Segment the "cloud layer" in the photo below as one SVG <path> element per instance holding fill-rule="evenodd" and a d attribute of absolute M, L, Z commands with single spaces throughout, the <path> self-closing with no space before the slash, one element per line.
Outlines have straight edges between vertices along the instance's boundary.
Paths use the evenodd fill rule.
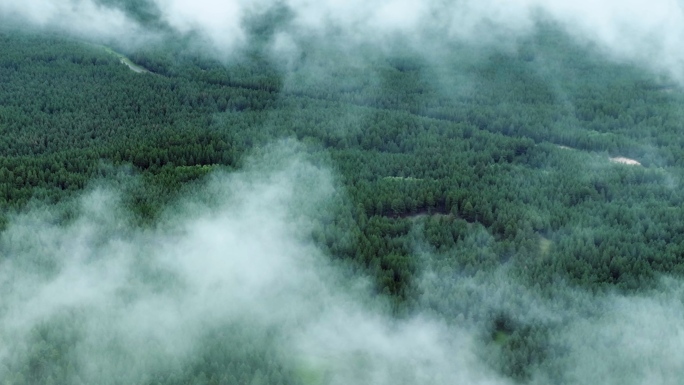
<path fill-rule="evenodd" d="M 12 373 L 30 358 L 32 340 L 44 325 L 67 324 L 61 329 L 72 352 L 60 365 L 78 368 L 67 380 L 89 383 L 132 383 L 188 365 L 201 350 L 206 333 L 238 324 L 256 341 L 268 333 L 275 333 L 275 351 L 282 352 L 282 362 L 317 375 L 316 383 L 336 384 L 357 383 L 513 384 L 501 368 L 507 361 L 491 336 L 494 319 L 502 314 L 514 325 L 511 337 L 525 324 L 543 331 L 543 360 L 531 363 L 525 382 L 533 384 L 648 383 L 656 385 L 676 383 L 682 370 L 684 338 L 682 284 L 666 281 L 661 291 L 634 296 L 594 295 L 562 287 L 550 297 L 517 283 L 503 271 L 461 277 L 457 271 L 425 275 L 425 301 L 458 300 L 439 304 L 434 313 L 421 310 L 399 320 L 382 311 L 384 298 L 372 297 L 363 277 L 350 281 L 309 240 L 317 216 L 337 190 L 329 172 L 290 149 L 291 143 L 249 164 L 242 173 L 216 174 L 194 194 L 172 206 L 156 228 L 144 230 L 131 225 L 116 193 L 107 188 L 95 188 L 78 200 L 78 217 L 66 224 L 50 209 L 36 209 L 13 218 L 0 240 L 0 379 L 13 380 Z M 240 336 L 228 333 L 215 343 L 229 347 Z M 461 309 L 468 317 L 453 316 L 452 308 Z"/>
<path fill-rule="evenodd" d="M 30 353 L 31 338 L 41 326 L 64 320 L 77 323 L 69 366 L 79 368 L 75 376 L 88 383 L 103 383 L 114 377 L 118 383 L 135 383 L 152 374 L 170 370 L 169 362 L 187 364 L 200 347 L 204 333 L 238 323 L 258 334 L 276 329 L 282 349 L 294 364 L 323 374 L 334 385 L 356 380 L 386 385 L 407 378 L 446 384 L 459 377 L 469 382 L 498 377 L 478 363 L 466 334 L 457 338 L 438 322 L 418 318 L 397 322 L 379 310 L 368 307 L 372 300 L 363 279 L 346 283 L 309 239 L 316 212 L 334 191 L 328 172 L 285 150 L 273 150 L 278 153 L 247 167 L 247 171 L 229 175 L 217 175 L 195 196 L 186 198 L 171 209 L 157 229 L 144 231 L 127 224 L 126 211 L 118 209 L 117 195 L 106 188 L 97 188 L 79 199 L 80 216 L 68 224 L 60 224 L 58 216 L 41 209 L 16 217 L 2 235 L 0 249 L 5 256 L 0 265 L 1 310 L 0 315 L 0 378 L 8 378 Z M 231 346 L 231 337 L 219 343 Z M 457 346 L 464 348 L 459 352 L 451 351 Z"/>
<path fill-rule="evenodd" d="M 516 39 L 533 31 L 536 24 L 542 20 L 558 25 L 579 42 L 597 48 L 612 59 L 639 64 L 659 73 L 665 73 L 680 81 L 684 80 L 684 55 L 678 45 L 684 39 L 684 6 L 680 0 L 628 1 L 606 0 L 599 1 L 529 0 L 504 1 L 498 0 L 467 0 L 455 1 L 435 0 L 423 2 L 400 0 L 353 0 L 349 1 L 271 0 L 248 1 L 244 0 L 217 1 L 213 0 L 149 0 L 149 6 L 155 10 L 160 25 L 164 25 L 181 34 L 196 33 L 225 56 L 250 43 L 250 24 L 256 21 L 267 24 L 271 34 L 271 43 L 278 53 L 300 50 L 302 44 L 314 41 L 327 44 L 333 43 L 352 51 L 360 45 L 369 45 L 384 51 L 393 44 L 411 47 L 419 51 L 441 49 L 452 42 L 467 42 L 473 44 L 514 44 Z M 159 33 L 147 30 L 122 10 L 124 2 L 110 1 L 108 6 L 89 0 L 28 0 L 20 2 L 3 2 L 0 6 L 0 19 L 101 39 L 120 39 L 129 44 Z"/>
<path fill-rule="evenodd" d="M 105 376 L 120 379 L 121 383 L 134 382 L 146 373 L 170 369 L 167 362 L 188 362 L 206 331 L 236 322 L 249 324 L 257 330 L 278 329 L 280 349 L 289 353 L 296 365 L 316 368 L 330 384 L 411 382 L 493 384 L 512 383 L 496 370 L 499 363 L 482 323 L 500 313 L 523 325 L 539 325 L 552 331 L 547 339 L 550 355 L 532 371 L 528 383 L 675 384 L 683 370 L 684 324 L 681 283 L 667 282 L 662 292 L 629 297 L 613 295 L 597 296 L 571 291 L 561 298 L 544 298 L 501 273 L 456 280 L 457 275 L 439 276 L 426 289 L 462 298 L 459 306 L 478 316 L 455 321 L 420 312 L 400 321 L 382 312 L 382 300 L 369 296 L 365 281 L 340 282 L 339 274 L 309 240 L 314 218 L 337 189 L 328 171 L 287 150 L 279 149 L 272 156 L 257 160 L 242 173 L 215 175 L 204 190 L 175 204 L 154 230 L 143 230 L 132 226 L 116 192 L 106 188 L 95 189 L 81 198 L 78 219 L 65 225 L 51 209 L 36 210 L 14 218 L 0 240 L 0 378 L 8 378 L 36 328 L 61 317 L 76 317 L 82 326 L 73 359 L 81 363 L 79 377 L 95 384 Z M 360 45 L 385 48 L 398 43 L 420 52 L 454 43 L 515 45 L 516 39 L 533 32 L 538 20 L 552 21 L 581 43 L 593 47 L 614 60 L 634 63 L 684 81 L 684 55 L 678 46 L 684 39 L 684 13 L 680 0 L 576 2 L 528 0 L 509 2 L 493 0 L 412 2 L 401 0 L 332 1 L 276 0 L 245 1 L 154 0 L 161 23 L 179 34 L 197 34 L 226 55 L 250 42 L 250 24 L 269 17 L 275 18 L 269 43 L 276 52 L 298 52 L 305 43 L 330 41 L 351 53 Z M 27 0 L 0 4 L 0 19 L 102 40 L 118 39 L 128 43 L 156 35 L 121 9 L 87 0 L 69 1 Z M 118 345 L 119 360 L 112 360 L 112 345 Z"/>
<path fill-rule="evenodd" d="M 123 11 L 117 8 L 103 6 L 89 0 L 80 1 L 74 0 L 61 1 L 45 0 L 30 0 L 28 1 L 5 1 L 0 4 L 0 21 L 5 25 L 18 25 L 24 27 L 33 27 L 56 33 L 65 33 L 90 39 L 110 41 L 114 39 L 125 41 L 133 40 L 138 36 L 149 33 Z"/>

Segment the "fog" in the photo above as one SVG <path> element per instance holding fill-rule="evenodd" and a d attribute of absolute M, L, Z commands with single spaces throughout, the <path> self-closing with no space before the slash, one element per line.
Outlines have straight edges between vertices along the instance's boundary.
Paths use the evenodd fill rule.
<path fill-rule="evenodd" d="M 204 352 L 207 337 L 226 347 L 242 337 L 269 351 L 303 383 L 355 383 L 512 384 L 505 367 L 511 363 L 500 342 L 492 337 L 500 319 L 512 325 L 506 334 L 524 333 L 520 340 L 541 352 L 518 382 L 534 384 L 675 384 L 684 372 L 684 286 L 664 276 L 657 290 L 628 296 L 609 293 L 593 294 L 559 283 L 555 291 L 544 295 L 520 282 L 505 269 L 468 276 L 454 269 L 430 269 L 434 255 L 424 251 L 420 288 L 424 294 L 414 310 L 402 318 L 392 316 L 388 299 L 374 294 L 370 277 L 350 277 L 342 263 L 334 262 L 310 240 L 319 218 L 333 200 L 344 199 L 344 192 L 330 169 L 309 158 L 301 147 L 290 142 L 269 148 L 268 155 L 254 156 L 243 170 L 231 173 L 214 172 L 197 188 L 169 206 L 153 228 L 139 227 L 124 204 L 123 193 L 109 181 L 97 181 L 69 206 L 76 218 L 66 220 L 61 207 L 36 206 L 11 218 L 0 238 L 0 381 L 19 382 L 13 375 L 34 362 L 34 340 L 66 338 L 70 347 L 64 358 L 74 369 L 60 377 L 68 383 L 146 383 L 159 373 L 173 372 L 189 366 Z M 517 41 L 532 33 L 540 21 L 557 25 L 577 42 L 615 61 L 631 63 L 684 82 L 684 54 L 678 46 L 684 39 L 684 12 L 681 1 L 495 1 L 349 1 L 261 0 L 257 1 L 157 0 L 150 2 L 156 26 L 144 25 L 118 2 L 25 0 L 0 3 L 0 21 L 106 42 L 138 45 L 167 33 L 198 36 L 212 52 L 228 57 L 253 42 L 254 26 L 265 23 L 270 31 L 265 46 L 287 63 L 310 43 L 328 43 L 355 58 L 354 53 L 406 49 L 430 58 L 453 42 L 515 49 Z M 49 330 L 62 330 L 59 338 L 50 335 Z"/>
<path fill-rule="evenodd" d="M 3 1 L 0 5 L 0 25 L 19 26 L 24 29 L 32 27 L 51 33 L 62 33 L 103 42 L 117 41 L 132 43 L 142 37 L 150 38 L 154 33 L 146 30 L 121 9 L 99 5 L 91 1 L 70 1 L 33 0 L 29 1 Z"/>
<path fill-rule="evenodd" d="M 12 219 L 0 242 L 3 258 L 0 268 L 0 287 L 2 291 L 0 377 L 12 382 L 12 373 L 31 360 L 31 341 L 47 324 L 67 335 L 74 334 L 69 365 L 78 369 L 68 380 L 89 383 L 139 383 L 159 372 L 172 371 L 192 362 L 192 355 L 203 349 L 200 342 L 207 333 L 236 323 L 256 336 L 275 330 L 278 343 L 273 349 L 287 353 L 293 366 L 324 373 L 329 383 L 340 384 L 355 380 L 380 384 L 410 379 L 420 382 L 449 383 L 459 378 L 467 382 L 499 383 L 492 371 L 482 369 L 473 355 L 470 336 L 448 331 L 442 323 L 418 317 L 396 322 L 377 305 L 384 299 L 372 299 L 367 280 L 347 281 L 309 240 L 316 213 L 336 191 L 329 172 L 291 151 L 291 143 L 252 163 L 242 173 L 213 175 L 195 196 L 186 197 L 171 207 L 155 229 L 144 231 L 130 224 L 115 192 L 106 187 L 95 187 L 77 200 L 79 216 L 68 223 L 62 223 L 53 209 L 36 209 Z M 230 347 L 238 337 L 228 335 L 221 343 Z M 65 320 L 71 326 L 55 327 Z M 363 370 L 358 368 L 358 360 L 363 360 Z"/>
<path fill-rule="evenodd" d="M 684 40 L 684 10 L 681 0 L 628 1 L 606 0 L 599 1 L 529 0 L 504 1 L 498 0 L 425 1 L 385 0 L 316 1 L 300 0 L 217 1 L 213 0 L 149 0 L 145 2 L 133 2 L 135 9 L 143 8 L 147 17 L 156 19 L 155 28 L 141 25 L 137 18 L 130 15 L 131 4 L 120 0 L 27 0 L 22 2 L 8 1 L 0 4 L 0 20 L 34 26 L 53 31 L 61 31 L 102 40 L 116 39 L 129 45 L 160 35 L 160 24 L 164 33 L 197 34 L 215 51 L 228 58 L 237 49 L 253 43 L 249 37 L 255 25 L 270 32 L 270 48 L 280 55 L 295 54 L 312 42 L 335 44 L 349 53 L 358 52 L 358 47 L 370 45 L 377 50 L 387 50 L 394 46 L 409 47 L 426 55 L 444 48 L 446 43 L 463 42 L 471 44 L 515 46 L 516 40 L 532 32 L 540 21 L 553 23 L 563 29 L 579 43 L 598 50 L 613 60 L 640 65 L 684 82 L 684 54 L 679 48 L 679 43 Z"/>
<path fill-rule="evenodd" d="M 428 274 L 423 281 L 425 302 L 436 303 L 437 314 L 445 314 L 447 319 L 457 320 L 460 325 L 491 325 L 493 318 L 505 323 L 512 339 L 502 344 L 527 344 L 539 360 L 529 366 L 529 377 L 520 382 L 532 384 L 584 384 L 589 383 L 612 384 L 676 384 L 684 371 L 682 344 L 684 340 L 682 316 L 684 311 L 682 300 L 684 293 L 681 280 L 664 277 L 657 288 L 639 294 L 625 295 L 610 293 L 595 294 L 569 287 L 560 279 L 550 292 L 543 293 L 516 280 L 510 271 L 502 268 L 492 273 L 479 273 L 474 276 L 465 276 L 459 271 L 441 270 L 443 274 Z M 491 344 L 486 347 L 475 347 L 481 358 L 504 368 L 516 361 L 500 353 L 497 344 Z M 479 335 L 484 340 L 491 338 L 491 334 L 484 333 Z M 517 334 L 523 338 L 513 338 Z"/>
<path fill-rule="evenodd" d="M 0 377 L 10 383 L 19 381 L 14 375 L 26 365 L 35 365 L 35 340 L 67 341 L 70 347 L 40 366 L 44 372 L 51 365 L 71 367 L 71 373 L 60 378 L 67 383 L 147 383 L 158 374 L 182 370 L 204 353 L 207 335 L 226 348 L 247 337 L 256 346 L 268 339 L 267 349 L 308 383 L 359 383 L 510 384 L 499 345 L 492 341 L 492 323 L 504 316 L 514 331 L 522 325 L 535 325 L 549 332 L 543 339 L 543 359 L 531 365 L 525 383 L 676 384 L 683 369 L 684 322 L 681 283 L 665 280 L 659 291 L 630 297 L 608 294 L 594 295 L 559 284 L 554 294 L 544 295 L 518 282 L 505 269 L 465 277 L 456 270 L 431 271 L 430 254 L 424 255 L 423 299 L 415 311 L 401 319 L 391 316 L 384 298 L 373 295 L 368 279 L 346 275 L 344 266 L 333 262 L 310 241 L 318 217 L 333 197 L 344 194 L 332 173 L 291 142 L 269 148 L 266 155 L 253 157 L 243 171 L 228 174 L 216 172 L 194 192 L 171 204 L 156 227 L 144 230 L 133 224 L 115 189 L 105 181 L 97 183 L 74 202 L 77 217 L 66 221 L 55 207 L 37 207 L 12 218 L 0 241 L 0 297 Z M 439 303 L 428 310 L 427 302 Z M 61 353 L 67 362 L 54 358 Z"/>

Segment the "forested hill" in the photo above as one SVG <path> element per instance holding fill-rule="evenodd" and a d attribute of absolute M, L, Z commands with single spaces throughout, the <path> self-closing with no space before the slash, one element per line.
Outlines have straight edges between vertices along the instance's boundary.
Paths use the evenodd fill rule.
<path fill-rule="evenodd" d="M 577 46 L 549 26 L 514 49 L 487 49 L 455 44 L 435 62 L 406 52 L 382 57 L 369 51 L 362 65 L 349 65 L 345 57 L 314 46 L 286 69 L 278 60 L 257 51 L 244 53 L 228 65 L 176 44 L 160 45 L 122 52 L 134 63 L 151 72 L 135 73 L 108 50 L 73 39 L 10 31 L 0 32 L 0 204 L 4 218 L 42 202 L 67 202 L 98 179 L 119 177 L 122 169 L 138 176 L 140 183 L 123 184 L 125 201 L 141 229 L 154 226 L 159 214 L 180 192 L 189 191 L 213 170 L 240 170 L 247 156 L 282 138 L 303 142 L 312 160 L 331 167 L 344 188 L 320 217 L 311 237 L 332 259 L 345 261 L 352 270 L 373 276 L 376 293 L 390 297 L 394 314 L 400 317 L 425 307 L 448 320 L 480 316 L 444 288 L 418 288 L 417 279 L 426 268 L 464 278 L 505 266 L 514 278 L 545 293 L 559 281 L 593 292 L 615 291 L 630 294 L 653 287 L 659 274 L 684 275 L 684 230 L 681 181 L 684 169 L 683 94 L 679 87 L 630 66 L 607 62 L 590 49 Z M 529 327 L 518 334 L 499 320 L 494 327 L 521 340 L 505 342 L 509 361 L 501 370 L 507 375 L 524 381 L 528 367 L 542 360 L 528 347 L 541 341 L 529 337 Z M 59 377 L 63 356 L 37 368 L 28 359 L 12 369 L 27 383 L 38 383 L 43 376 Z M 273 364 L 271 358 L 243 349 L 240 357 L 224 362 L 271 362 L 267 374 L 284 383 L 297 383 L 297 376 Z M 173 378 L 192 378 L 224 351 L 211 343 L 196 365 Z M 434 256 L 427 265 L 418 262 L 414 252 L 418 244 Z M 60 346 L 69 343 L 47 333 L 42 337 Z M 620 157 L 634 159 L 638 164 L 620 163 Z M 239 370 L 231 363 L 232 375 L 240 380 Z"/>

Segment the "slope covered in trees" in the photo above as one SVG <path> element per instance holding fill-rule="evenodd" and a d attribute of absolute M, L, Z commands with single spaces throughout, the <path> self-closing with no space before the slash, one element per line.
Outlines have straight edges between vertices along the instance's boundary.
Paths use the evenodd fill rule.
<path fill-rule="evenodd" d="M 281 139 L 294 139 L 305 144 L 311 160 L 333 169 L 344 189 L 316 217 L 317 225 L 309 236 L 333 259 L 373 278 L 375 293 L 391 299 L 393 314 L 399 317 L 427 308 L 451 322 L 459 315 L 478 318 L 450 292 L 421 288 L 418 282 L 426 269 L 467 278 L 505 266 L 513 277 L 545 294 L 560 281 L 584 290 L 634 293 L 654 287 L 658 274 L 684 275 L 684 230 L 680 182 L 683 168 L 682 95 L 679 89 L 629 66 L 606 62 L 590 50 L 573 45 L 566 37 L 548 26 L 513 50 L 484 49 L 459 45 L 435 62 L 406 53 L 383 56 L 368 53 L 363 66 L 345 65 L 345 58 L 315 46 L 288 70 L 260 51 L 246 52 L 242 59 L 226 64 L 172 43 L 128 52 L 126 56 L 152 73 L 135 73 L 103 49 L 69 39 L 8 31 L 0 32 L 0 207 L 5 218 L 38 202 L 65 202 L 100 178 L 121 178 L 121 170 L 138 176 L 140 183 L 122 184 L 128 209 L 135 214 L 139 228 L 153 227 L 161 211 L 183 191 L 190 191 L 212 170 L 241 170 L 246 157 Z M 230 353 L 211 343 L 190 368 L 180 368 L 155 383 L 189 383 L 188 378 L 205 378 L 198 383 L 248 383 L 257 366 L 266 383 L 298 383 L 298 376 L 269 353 L 269 349 L 242 341 Z M 10 370 L 18 374 L 11 383 L 37 383 L 48 377 L 57 383 L 68 377 L 69 323 L 60 319 L 35 329 L 35 342 Z M 547 332 L 543 326 L 518 325 L 504 317 L 490 321 L 508 354 L 502 372 L 525 380 L 528 367 L 544 360 L 538 353 Z M 636 158 L 642 167 L 612 163 L 610 157 Z M 417 247 L 432 255 L 427 263 L 417 262 Z"/>

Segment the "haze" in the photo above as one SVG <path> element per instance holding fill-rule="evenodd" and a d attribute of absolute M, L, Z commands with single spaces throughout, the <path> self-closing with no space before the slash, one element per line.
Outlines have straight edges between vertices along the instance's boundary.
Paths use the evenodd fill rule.
<path fill-rule="evenodd" d="M 158 376 L 184 373 L 215 344 L 244 356 L 266 353 L 298 384 L 406 384 L 410 383 L 495 385 L 530 384 L 679 384 L 684 372 L 684 285 L 676 278 L 660 277 L 655 287 L 635 294 L 584 291 L 561 280 L 544 296 L 516 278 L 507 267 L 466 275 L 455 264 L 439 265 L 440 255 L 416 235 L 411 246 L 420 266 L 417 279 L 418 299 L 405 313 L 395 314 L 391 300 L 373 290 L 372 278 L 327 254 L 313 239 L 333 206 L 350 202 L 336 169 L 296 140 L 286 140 L 254 150 L 237 172 L 218 168 L 165 207 L 159 219 L 148 227 L 138 224 L 124 201 L 121 185 L 138 183 L 135 177 L 90 181 L 85 192 L 56 207 L 38 202 L 12 216 L 0 239 L 0 382 L 20 382 L 13 375 L 35 364 L 33 340 L 56 340 L 66 346 L 54 367 L 39 367 L 68 384 L 152 384 Z M 655 74 L 684 83 L 684 2 L 676 0 L 630 1 L 520 1 L 296 0 L 152 0 L 146 3 L 148 23 L 129 11 L 122 0 L 28 0 L 0 2 L 0 23 L 125 47 L 144 47 L 175 36 L 191 37 L 200 49 L 224 59 L 258 43 L 286 66 L 312 43 L 348 53 L 346 60 L 364 63 L 364 52 L 409 51 L 429 60 L 439 60 L 436 51 L 458 44 L 516 51 L 518 42 L 547 23 L 566 32 L 576 43 L 612 61 L 642 67 Z M 506 372 L 507 359 L 501 347 L 515 332 L 531 341 L 543 333 L 545 344 L 533 353 L 525 378 L 511 379 Z M 483 227 L 473 247 L 482 254 L 490 252 L 490 233 Z M 265 22 L 265 41 L 256 41 L 254 29 Z M 360 113 L 346 118 L 352 126 L 366 117 Z M 381 176 L 398 182 L 412 179 L 408 176 Z M 255 374 L 252 385 L 268 382 Z M 48 334 L 52 329 L 64 332 L 58 338 Z M 605 162 L 600 167 L 626 167 Z M 72 365 L 60 372 L 63 361 Z"/>
<path fill-rule="evenodd" d="M 597 48 L 611 59 L 640 65 L 684 82 L 684 54 L 678 47 L 684 39 L 684 8 L 681 0 L 628 1 L 608 0 L 597 1 L 531 0 L 503 1 L 499 0 L 427 1 L 415 2 L 403 0 L 335 1 L 282 0 L 232 1 L 198 0 L 152 0 L 140 3 L 165 27 L 163 32 L 142 25 L 123 10 L 123 0 L 69 0 L 65 1 L 27 0 L 19 2 L 11 1 L 0 3 L 0 20 L 33 26 L 50 31 L 63 31 L 92 39 L 117 40 L 129 46 L 153 39 L 171 31 L 182 34 L 200 33 L 222 57 L 228 57 L 238 48 L 250 43 L 248 25 L 256 17 L 270 17 L 273 33 L 272 48 L 280 55 L 296 53 L 303 41 L 333 42 L 348 49 L 367 44 L 386 50 L 389 42 L 395 41 L 419 51 L 440 49 L 453 42 L 515 45 L 516 39 L 533 31 L 539 21 L 556 23 L 581 44 Z"/>

